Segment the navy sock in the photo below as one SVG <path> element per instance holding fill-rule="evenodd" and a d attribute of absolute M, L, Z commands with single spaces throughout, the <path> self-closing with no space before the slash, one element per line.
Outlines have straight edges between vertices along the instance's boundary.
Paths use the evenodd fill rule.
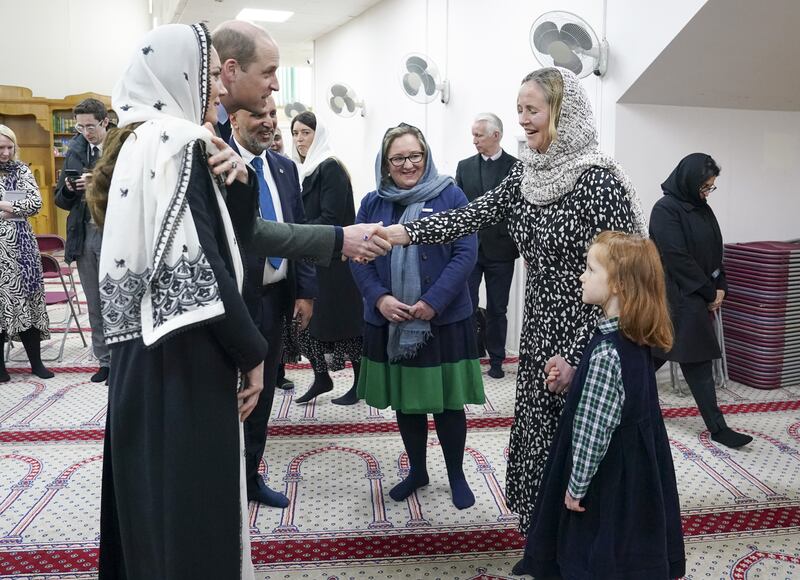
<path fill-rule="evenodd" d="M 466 414 L 463 410 L 445 410 L 441 413 L 433 415 L 446 466 L 454 505 L 459 509 L 464 509 L 473 505 L 476 500 L 466 480 L 463 470 L 463 458 L 466 439 Z"/>
<path fill-rule="evenodd" d="M 408 457 L 410 466 L 409 475 L 389 491 L 390 497 L 396 501 L 402 501 L 409 497 L 415 490 L 429 483 L 426 465 L 427 437 L 427 414 L 408 414 L 397 410 L 396 418 Z"/>

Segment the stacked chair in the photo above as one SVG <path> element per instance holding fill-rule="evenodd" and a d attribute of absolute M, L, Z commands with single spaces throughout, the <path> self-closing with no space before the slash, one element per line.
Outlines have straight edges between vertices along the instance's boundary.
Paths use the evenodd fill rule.
<path fill-rule="evenodd" d="M 800 384 L 800 242 L 750 242 L 737 244 L 725 244 L 724 265 L 729 291 L 723 304 L 724 344 L 728 372 L 731 379 L 755 388 L 768 389 Z"/>

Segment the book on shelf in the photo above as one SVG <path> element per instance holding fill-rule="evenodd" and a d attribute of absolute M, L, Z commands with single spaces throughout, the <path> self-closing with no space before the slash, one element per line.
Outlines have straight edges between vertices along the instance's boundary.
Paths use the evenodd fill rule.
<path fill-rule="evenodd" d="M 65 114 L 64 113 L 54 112 L 53 115 L 53 129 L 54 133 L 75 133 L 75 129 L 76 121 L 69 113 Z"/>

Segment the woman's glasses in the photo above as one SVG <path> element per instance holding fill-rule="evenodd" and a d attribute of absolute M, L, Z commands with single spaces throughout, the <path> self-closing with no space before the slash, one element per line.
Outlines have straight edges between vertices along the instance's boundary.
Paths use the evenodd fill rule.
<path fill-rule="evenodd" d="M 716 190 L 717 186 L 713 185 L 707 186 L 705 185 L 700 187 L 699 191 L 702 193 L 710 193 Z"/>
<path fill-rule="evenodd" d="M 402 167 L 407 159 L 409 161 L 414 165 L 418 164 L 422 161 L 424 157 L 424 153 L 420 152 L 415 152 L 407 156 L 395 156 L 388 159 L 390 164 L 395 167 Z"/>

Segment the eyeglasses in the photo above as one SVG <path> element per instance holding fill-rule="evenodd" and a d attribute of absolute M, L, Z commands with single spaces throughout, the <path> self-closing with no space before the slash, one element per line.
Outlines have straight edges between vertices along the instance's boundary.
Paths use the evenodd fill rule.
<path fill-rule="evenodd" d="M 74 127 L 79 133 L 90 132 L 95 132 L 102 124 L 90 124 L 84 125 L 78 124 Z"/>
<path fill-rule="evenodd" d="M 699 191 L 702 193 L 710 193 L 716 190 L 718 186 L 712 185 L 710 186 L 704 186 L 700 187 Z"/>
<path fill-rule="evenodd" d="M 424 153 L 420 152 L 415 152 L 407 156 L 395 156 L 388 159 L 390 164 L 395 167 L 402 167 L 405 163 L 406 160 L 410 161 L 413 165 L 419 164 L 424 158 Z"/>

